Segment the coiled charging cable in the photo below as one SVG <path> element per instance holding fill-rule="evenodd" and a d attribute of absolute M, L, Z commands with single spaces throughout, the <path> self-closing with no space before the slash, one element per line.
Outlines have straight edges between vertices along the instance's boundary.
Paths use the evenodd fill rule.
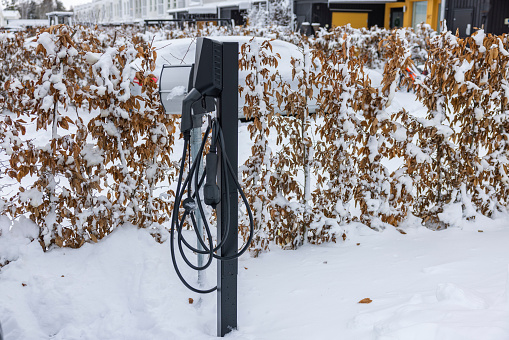
<path fill-rule="evenodd" d="M 253 216 L 246 197 L 237 179 L 237 172 L 233 169 L 225 152 L 223 133 L 217 119 L 209 116 L 208 124 L 197 156 L 191 166 L 191 159 L 188 160 L 190 168 L 186 178 L 182 183 L 186 157 L 191 156 L 188 152 L 190 145 L 190 131 L 184 131 L 184 148 L 179 171 L 178 181 L 171 223 L 170 236 L 170 246 L 172 262 L 179 278 L 186 287 L 195 293 L 210 293 L 216 290 L 218 286 L 205 290 L 196 288 L 187 282 L 180 271 L 176 260 L 175 243 L 175 231 L 177 240 L 177 246 L 184 262 L 191 268 L 198 271 L 207 269 L 211 264 L 214 258 L 220 261 L 229 261 L 237 258 L 247 251 L 252 240 L 254 232 L 254 223 Z M 217 172 L 218 150 L 221 155 L 221 177 L 225 182 L 225 187 L 229 187 L 228 173 L 230 174 L 247 210 L 250 225 L 249 238 L 237 254 L 230 256 L 223 256 L 215 254 L 225 244 L 230 228 L 230 194 L 224 195 L 225 203 L 226 229 L 222 238 L 215 247 L 209 225 L 206 218 L 200 194 L 201 188 L 203 188 L 205 203 L 215 209 L 221 198 L 219 188 L 217 184 Z M 198 240 L 203 250 L 193 247 L 185 238 L 182 232 L 184 224 L 189 217 Z M 185 254 L 184 246 L 189 250 L 198 254 L 208 255 L 207 261 L 201 266 L 194 265 Z M 202 157 L 204 148 L 209 135 L 211 135 L 211 143 L 209 151 L 206 157 L 206 166 L 200 179 L 198 164 L 202 164 Z M 208 245 L 200 236 L 195 218 L 198 211 L 202 219 Z M 181 202 L 184 209 L 182 217 L 178 218 Z M 194 191 L 193 188 L 193 176 L 194 178 Z"/>

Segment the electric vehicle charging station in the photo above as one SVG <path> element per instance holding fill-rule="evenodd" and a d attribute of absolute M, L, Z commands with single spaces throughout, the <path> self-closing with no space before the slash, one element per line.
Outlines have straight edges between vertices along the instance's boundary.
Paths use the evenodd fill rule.
<path fill-rule="evenodd" d="M 198 38 L 194 66 L 163 67 L 159 81 L 161 100 L 166 113 L 177 113 L 181 107 L 181 131 L 184 137 L 184 149 L 182 157 L 171 227 L 170 244 L 173 264 L 177 274 L 186 287 L 197 293 L 209 293 L 217 290 L 217 335 L 221 337 L 237 328 L 237 287 L 238 259 L 248 248 L 253 236 L 253 217 L 246 198 L 237 179 L 238 157 L 238 42 L 220 42 L 206 38 Z M 181 257 L 191 268 L 200 271 L 205 269 L 211 264 L 213 258 L 217 259 L 217 287 L 206 289 L 196 289 L 184 279 L 178 268 L 174 243 L 175 236 Z M 244 246 L 238 251 L 238 192 L 246 206 L 250 221 L 250 236 Z M 214 246 L 201 201 L 200 192 L 203 186 L 203 202 L 216 210 L 217 220 L 217 244 Z M 186 218 L 192 222 L 197 238 L 197 248 L 191 246 L 182 235 L 182 228 Z M 198 266 L 190 262 L 184 253 L 183 246 L 199 255 L 209 255 L 205 264 L 198 256 Z M 187 150 L 191 143 L 193 138 L 195 147 L 190 149 L 194 160 L 184 181 L 183 175 Z M 208 117 L 209 125 L 202 140 L 201 136 L 202 115 L 215 110 L 217 117 Z M 206 165 L 203 173 L 199 172 L 205 143 L 210 134 L 211 140 L 210 149 L 205 159 Z M 186 94 L 180 87 L 187 73 L 189 81 Z M 181 202 L 184 209 L 183 217 L 179 217 Z M 203 239 L 203 230 L 207 235 L 207 245 Z"/>

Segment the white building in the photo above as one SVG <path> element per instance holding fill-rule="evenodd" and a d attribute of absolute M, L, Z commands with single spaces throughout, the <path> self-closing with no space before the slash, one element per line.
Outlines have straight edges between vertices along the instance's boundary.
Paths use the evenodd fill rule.
<path fill-rule="evenodd" d="M 92 2 L 74 7 L 75 19 L 75 23 L 120 24 L 130 24 L 140 22 L 144 20 L 177 19 L 204 19 L 211 18 L 234 19 L 238 23 L 243 20 L 242 13 L 255 4 L 266 3 L 267 0 L 154 0 L 94 0 Z"/>
<path fill-rule="evenodd" d="M 8 28 L 12 30 L 22 30 L 28 27 L 44 27 L 49 26 L 48 21 L 49 20 L 43 19 L 10 19 L 9 22 Z"/>
<path fill-rule="evenodd" d="M 54 25 L 61 24 L 72 25 L 73 21 L 74 13 L 72 12 L 55 11 L 53 12 L 45 13 L 48 18 L 48 23 L 47 23 L 49 26 Z"/>
<path fill-rule="evenodd" d="M 267 8 L 267 0 L 202 0 L 202 3 L 198 3 L 192 2 L 186 7 L 177 8 L 168 10 L 168 13 L 176 18 L 183 19 L 205 19 L 212 18 L 233 20 L 236 25 L 242 25 L 244 22 L 244 17 L 247 13 L 247 11 L 255 7 L 258 8 Z"/>
<path fill-rule="evenodd" d="M 19 11 L 15 10 L 0 10 L 0 27 L 8 27 L 12 25 L 12 21 L 19 20 L 21 17 Z"/>
<path fill-rule="evenodd" d="M 95 0 L 92 2 L 74 7 L 75 18 L 75 22 L 80 23 L 117 24 L 130 24 L 142 21 L 146 19 L 167 19 L 171 18 L 167 11 L 178 7 L 185 7 L 185 3 L 190 0 Z"/>

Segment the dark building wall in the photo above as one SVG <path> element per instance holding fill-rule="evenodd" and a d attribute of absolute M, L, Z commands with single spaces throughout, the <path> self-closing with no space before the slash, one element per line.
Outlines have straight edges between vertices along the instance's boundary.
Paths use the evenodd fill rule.
<path fill-rule="evenodd" d="M 300 28 L 302 22 L 319 23 L 321 27 L 325 27 L 326 25 L 331 28 L 332 11 L 346 12 L 350 11 L 355 12 L 368 12 L 368 27 L 375 26 L 384 27 L 385 5 L 383 4 L 330 4 L 330 5 L 322 0 L 316 1 L 294 1 L 294 12 L 297 18 L 297 27 Z"/>
<path fill-rule="evenodd" d="M 504 19 L 509 17 L 509 0 L 491 0 L 492 3 L 490 7 L 488 18 L 488 23 L 489 33 L 500 35 L 504 33 L 509 33 L 509 26 L 504 24 Z"/>
<path fill-rule="evenodd" d="M 504 18 L 509 18 L 509 0 L 447 0 L 446 9 L 446 17 L 448 29 L 452 30 L 455 33 L 457 27 L 456 23 L 461 20 L 465 19 L 460 17 L 465 15 L 466 11 L 472 9 L 472 17 L 471 22 L 472 28 L 471 33 L 473 33 L 475 28 L 484 28 L 487 33 L 500 34 L 509 32 L 509 26 L 504 25 Z M 460 29 L 460 37 L 464 37 L 465 33 L 464 30 Z"/>
<path fill-rule="evenodd" d="M 460 37 L 466 37 L 466 32 L 465 27 L 467 22 L 471 24 L 471 33 L 474 33 L 474 27 L 481 27 L 483 23 L 487 21 L 486 13 L 482 18 L 480 14 L 480 6 L 485 7 L 487 1 L 489 4 L 489 0 L 447 0 L 446 6 L 447 6 L 446 20 L 448 29 L 456 33 L 457 29 L 458 29 Z M 465 20 L 465 15 L 471 10 L 472 12 L 470 20 Z"/>
<path fill-rule="evenodd" d="M 299 29 L 303 21 L 304 22 L 311 22 L 312 18 L 312 11 L 313 3 L 311 2 L 303 2 L 299 1 L 299 2 L 295 1 L 294 4 L 294 13 L 296 17 L 297 21 L 297 26 Z"/>
<path fill-rule="evenodd" d="M 235 25 L 243 25 L 245 24 L 245 20 L 244 18 L 246 14 L 246 10 L 239 10 L 238 7 L 227 7 L 225 8 L 220 8 L 219 14 L 220 12 L 220 14 L 219 18 L 224 19 L 222 18 L 229 19 L 233 19 L 235 23 Z"/>
<path fill-rule="evenodd" d="M 331 12 L 329 8 L 327 3 L 316 3 L 312 4 L 312 18 L 311 22 L 314 23 L 320 23 L 321 28 L 322 27 L 331 27 Z"/>

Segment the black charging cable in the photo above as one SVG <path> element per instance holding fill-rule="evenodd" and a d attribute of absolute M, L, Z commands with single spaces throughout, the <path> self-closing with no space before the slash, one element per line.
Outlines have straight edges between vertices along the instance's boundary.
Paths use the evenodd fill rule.
<path fill-rule="evenodd" d="M 218 286 L 205 290 L 195 288 L 186 281 L 179 269 L 176 259 L 175 244 L 175 232 L 177 240 L 177 245 L 180 254 L 185 263 L 191 268 L 198 271 L 207 269 L 211 265 L 213 258 L 222 261 L 229 261 L 237 258 L 247 251 L 253 238 L 254 230 L 254 219 L 247 199 L 238 181 L 236 169 L 233 169 L 225 152 L 225 147 L 223 133 L 218 120 L 209 118 L 207 127 L 196 158 L 193 163 L 189 160 L 190 168 L 184 181 L 184 174 L 185 162 L 190 146 L 190 129 L 184 131 L 184 148 L 180 167 L 171 223 L 170 236 L 170 246 L 172 261 L 178 277 L 187 288 L 197 293 L 210 293 L 216 290 Z M 221 177 L 225 182 L 226 187 L 229 187 L 228 173 L 230 174 L 247 210 L 250 223 L 249 238 L 237 254 L 230 256 L 217 255 L 217 251 L 225 244 L 230 228 L 230 194 L 224 195 L 225 202 L 226 228 L 224 236 L 214 248 L 212 235 L 203 207 L 200 191 L 203 186 L 203 201 L 215 210 L 221 199 L 220 189 L 217 183 L 217 175 L 218 152 L 220 153 L 221 165 Z M 190 220 L 198 240 L 203 250 L 193 247 L 185 238 L 182 231 L 186 220 Z M 201 266 L 194 265 L 185 254 L 184 246 L 189 250 L 198 254 L 208 255 L 207 261 Z M 206 156 L 206 165 L 201 178 L 199 174 L 199 166 L 202 162 L 203 150 L 210 134 L 211 140 L 209 151 Z M 208 245 L 200 236 L 196 221 L 196 213 L 200 213 Z M 184 212 L 179 219 L 179 213 L 181 202 Z"/>

